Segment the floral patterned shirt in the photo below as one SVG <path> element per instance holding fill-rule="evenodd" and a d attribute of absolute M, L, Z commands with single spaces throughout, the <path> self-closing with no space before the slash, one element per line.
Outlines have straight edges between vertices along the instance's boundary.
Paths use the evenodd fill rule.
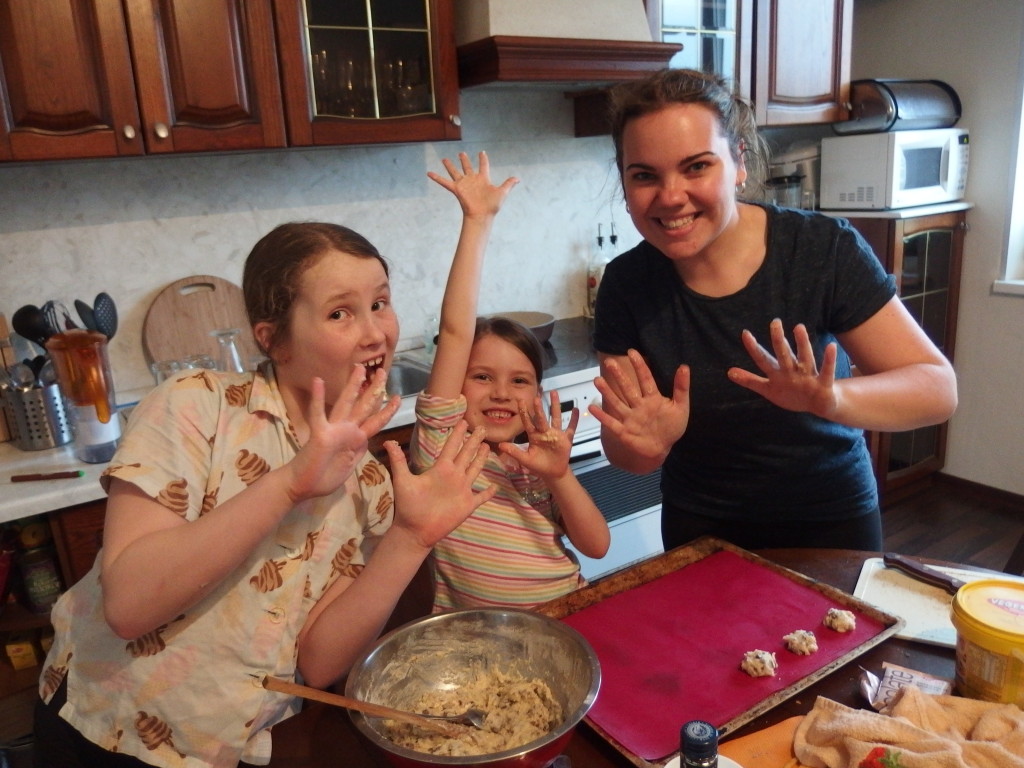
<path fill-rule="evenodd" d="M 259 543 L 244 562 L 205 598 L 156 630 L 129 641 L 118 638 L 104 621 L 100 583 L 100 557 L 89 573 L 62 596 L 51 613 L 56 634 L 40 682 L 40 695 L 47 702 L 66 677 L 67 701 L 59 713 L 89 740 L 110 751 L 129 754 L 154 765 L 196 768 L 236 766 L 239 761 L 266 765 L 271 753 L 270 726 L 299 711 L 299 700 L 263 689 L 262 675 L 293 679 L 296 673 L 297 637 L 314 603 L 340 577 L 355 578 L 393 519 L 393 493 L 387 469 L 367 453 L 342 488 L 330 496 L 303 502 L 287 513 L 274 533 Z M 258 375 L 192 371 L 182 372 L 153 391 L 136 408 L 125 436 L 102 481 L 106 489 L 112 476 L 125 480 L 191 523 L 295 455 L 298 447 L 269 364 Z"/>

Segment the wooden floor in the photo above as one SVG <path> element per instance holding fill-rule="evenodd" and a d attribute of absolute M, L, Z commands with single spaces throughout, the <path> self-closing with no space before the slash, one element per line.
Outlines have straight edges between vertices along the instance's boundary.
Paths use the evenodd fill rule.
<path fill-rule="evenodd" d="M 882 516 L 884 544 L 887 551 L 946 560 L 1002 571 L 1019 538 L 1024 534 L 1024 498 L 940 475 L 933 485 L 902 501 L 886 507 Z"/>

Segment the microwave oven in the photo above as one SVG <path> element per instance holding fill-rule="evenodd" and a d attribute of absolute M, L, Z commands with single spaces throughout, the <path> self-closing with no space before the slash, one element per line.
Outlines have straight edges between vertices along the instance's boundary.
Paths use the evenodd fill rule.
<path fill-rule="evenodd" d="M 964 128 L 939 128 L 933 129 L 883 132 L 822 138 L 820 168 L 820 208 L 825 209 L 893 209 L 935 204 L 963 199 L 969 163 L 969 133 Z"/>

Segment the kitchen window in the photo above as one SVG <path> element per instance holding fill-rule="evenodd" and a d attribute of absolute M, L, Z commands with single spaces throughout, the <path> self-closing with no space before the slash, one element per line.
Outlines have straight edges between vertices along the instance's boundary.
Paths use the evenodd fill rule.
<path fill-rule="evenodd" d="M 1009 198 L 1009 211 L 1007 219 L 1006 250 L 1002 280 L 996 280 L 993 289 L 995 293 L 1003 294 L 1024 295 L 1024 52 L 1019 59 L 1017 121 L 1017 144 L 1015 156 L 1012 161 L 1016 172 L 1011 180 L 1012 189 Z"/>

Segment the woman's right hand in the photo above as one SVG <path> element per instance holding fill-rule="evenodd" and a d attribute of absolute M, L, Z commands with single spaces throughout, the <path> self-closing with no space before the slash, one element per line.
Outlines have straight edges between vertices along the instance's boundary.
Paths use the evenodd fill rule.
<path fill-rule="evenodd" d="M 595 379 L 595 384 L 602 397 L 601 405 L 592 405 L 588 408 L 603 427 L 625 451 L 659 466 L 673 445 L 684 433 L 688 424 L 690 373 L 688 366 L 680 366 L 675 375 L 673 393 L 671 399 L 662 395 L 645 360 L 635 349 L 629 349 L 626 359 L 607 357 L 601 362 L 604 375 Z"/>
<path fill-rule="evenodd" d="M 309 408 L 305 418 L 310 432 L 307 441 L 287 466 L 292 474 L 286 489 L 293 503 L 333 493 L 343 484 L 366 451 L 369 437 L 376 433 L 393 415 L 398 406 L 398 398 L 392 398 L 382 409 L 379 392 L 386 378 L 386 373 L 383 369 L 376 371 L 368 386 L 362 387 L 365 380 L 362 366 L 357 366 L 328 413 L 325 402 L 325 385 L 322 378 L 313 378 Z"/>
<path fill-rule="evenodd" d="M 434 464 L 420 475 L 413 474 L 410 470 L 404 453 L 396 441 L 386 441 L 385 447 L 390 460 L 393 485 L 395 490 L 395 520 L 392 528 L 407 532 L 417 546 L 429 549 L 462 523 L 477 507 L 493 498 L 497 490 L 492 484 L 482 491 L 474 491 L 473 486 L 489 455 L 489 447 L 484 443 L 485 431 L 480 427 L 467 437 L 468 425 L 463 419 L 452 431 Z"/>

